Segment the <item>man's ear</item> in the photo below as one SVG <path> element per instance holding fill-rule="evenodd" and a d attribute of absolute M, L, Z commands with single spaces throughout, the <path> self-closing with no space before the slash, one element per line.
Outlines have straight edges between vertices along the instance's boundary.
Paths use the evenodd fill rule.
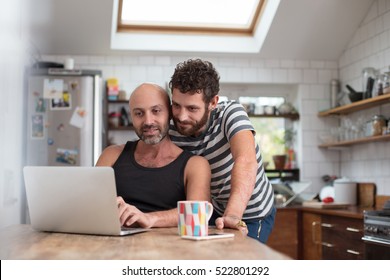
<path fill-rule="evenodd" d="M 209 104 L 209 110 L 211 110 L 215 109 L 218 103 L 219 97 L 217 94 L 216 96 L 214 96 L 211 100 Z"/>

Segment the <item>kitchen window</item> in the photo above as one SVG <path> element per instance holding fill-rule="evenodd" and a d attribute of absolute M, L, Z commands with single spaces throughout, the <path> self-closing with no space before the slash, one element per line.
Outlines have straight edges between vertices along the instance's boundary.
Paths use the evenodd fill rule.
<path fill-rule="evenodd" d="M 264 162 L 268 162 L 269 163 L 267 168 L 274 168 L 272 156 L 275 155 L 285 154 L 287 149 L 292 145 L 286 137 L 291 137 L 292 129 L 290 129 L 291 121 L 286 118 L 279 117 L 278 109 L 281 105 L 285 103 L 285 97 L 240 97 L 239 101 L 246 109 L 256 132 L 255 141 L 259 144 Z"/>
<path fill-rule="evenodd" d="M 159 0 L 120 0 L 118 7 L 118 31 L 141 31 L 176 32 L 229 33 L 236 33 L 253 35 L 253 33 L 261 13 L 265 0 L 247 0 L 243 1 L 239 0 L 167 0 L 163 1 Z"/>

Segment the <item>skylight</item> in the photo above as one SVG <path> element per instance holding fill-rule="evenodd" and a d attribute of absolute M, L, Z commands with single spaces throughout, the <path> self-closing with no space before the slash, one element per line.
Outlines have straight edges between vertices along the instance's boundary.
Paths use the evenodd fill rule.
<path fill-rule="evenodd" d="M 194 32 L 198 31 L 221 32 L 240 32 L 245 33 L 252 32 L 261 9 L 264 0 L 161 0 L 121 0 L 119 15 L 120 15 L 118 27 L 119 30 L 159 30 L 180 31 L 184 30 Z"/>
<path fill-rule="evenodd" d="M 111 32 L 111 49 L 116 50 L 187 52 L 230 53 L 258 53 L 270 27 L 281 0 L 113 0 L 113 12 Z"/>

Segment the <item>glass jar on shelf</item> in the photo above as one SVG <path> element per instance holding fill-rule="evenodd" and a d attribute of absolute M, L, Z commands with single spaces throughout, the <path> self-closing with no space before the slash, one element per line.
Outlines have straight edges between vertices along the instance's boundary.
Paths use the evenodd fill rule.
<path fill-rule="evenodd" d="M 375 68 L 369 67 L 367 67 L 363 69 L 362 74 L 362 83 L 363 99 L 371 98 L 372 96 L 373 88 L 377 72 Z"/>
<path fill-rule="evenodd" d="M 390 93 L 390 72 L 385 72 L 383 75 L 383 94 L 385 94 Z"/>
<path fill-rule="evenodd" d="M 382 133 L 386 125 L 386 118 L 382 115 L 376 115 L 371 119 L 372 131 L 372 136 L 375 136 L 382 135 Z"/>
<path fill-rule="evenodd" d="M 374 87 L 373 94 L 372 92 L 372 97 L 383 95 L 383 88 L 384 74 L 377 73 L 375 78 Z"/>

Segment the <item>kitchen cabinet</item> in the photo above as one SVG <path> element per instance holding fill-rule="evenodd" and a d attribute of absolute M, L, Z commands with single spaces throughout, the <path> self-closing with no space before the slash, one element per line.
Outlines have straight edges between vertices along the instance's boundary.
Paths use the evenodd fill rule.
<path fill-rule="evenodd" d="M 355 260 L 364 258 L 364 243 L 362 239 L 364 233 L 363 212 L 363 208 L 352 206 L 346 209 L 319 209 L 307 207 L 302 207 L 303 241 L 303 259 Z"/>
<path fill-rule="evenodd" d="M 364 259 L 365 245 L 362 239 L 364 233 L 363 212 L 363 208 L 356 207 L 352 206 L 347 209 L 322 209 L 297 206 L 281 208 L 277 209 L 274 227 L 267 243 L 270 247 L 289 256 L 294 259 L 315 260 L 327 259 L 328 260 L 355 260 Z"/>
<path fill-rule="evenodd" d="M 307 212 L 303 211 L 302 214 L 302 256 L 304 260 L 318 260 L 322 259 L 322 237 L 321 224 L 322 218 L 321 220 L 321 215 L 314 213 Z"/>
<path fill-rule="evenodd" d="M 291 257 L 293 259 L 300 259 L 299 252 L 299 236 L 300 222 L 299 213 L 296 209 L 292 208 L 278 208 L 275 220 L 274 227 L 270 236 L 267 243 L 268 246 Z"/>
<path fill-rule="evenodd" d="M 364 245 L 362 238 L 364 234 L 363 225 L 363 219 L 351 218 L 323 215 L 321 224 L 322 240 L 322 259 L 335 260 L 344 259 L 353 260 L 364 259 Z"/>
<path fill-rule="evenodd" d="M 318 113 L 318 117 L 326 117 L 333 116 L 344 115 L 366 109 L 390 103 L 390 94 L 386 94 L 352 103 L 347 105 L 334 108 L 324 111 Z M 372 142 L 385 141 L 390 141 L 390 135 L 381 135 L 379 136 L 365 137 L 363 138 L 345 141 L 330 143 L 319 145 L 320 148 L 331 148 L 342 147 Z"/>

